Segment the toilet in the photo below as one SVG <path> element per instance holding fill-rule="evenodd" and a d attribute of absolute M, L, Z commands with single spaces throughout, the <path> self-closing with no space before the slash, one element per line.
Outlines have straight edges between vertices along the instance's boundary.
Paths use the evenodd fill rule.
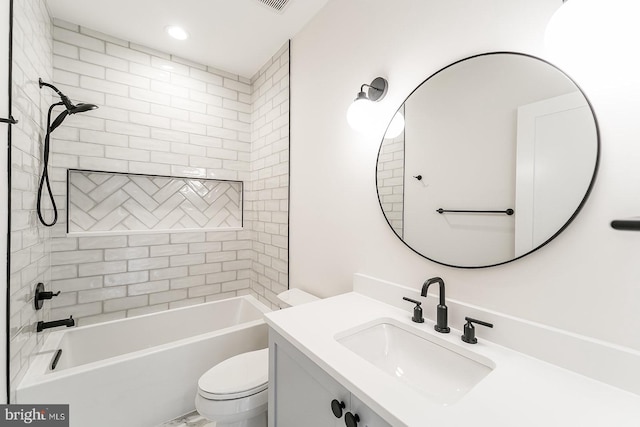
<path fill-rule="evenodd" d="M 268 348 L 244 353 L 229 358 L 214 366 L 202 375 L 198 381 L 198 392 L 195 399 L 195 406 L 198 413 L 208 420 L 216 422 L 215 427 L 267 427 L 268 385 L 268 369 L 269 363 Z M 309 303 L 319 298 L 298 289 L 290 289 L 278 295 L 279 305 L 282 308 Z"/>

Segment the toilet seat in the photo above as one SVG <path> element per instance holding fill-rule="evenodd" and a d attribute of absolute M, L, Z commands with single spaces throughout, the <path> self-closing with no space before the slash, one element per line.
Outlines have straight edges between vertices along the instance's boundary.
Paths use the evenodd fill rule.
<path fill-rule="evenodd" d="M 245 353 L 227 359 L 208 370 L 198 381 L 199 395 L 208 400 L 231 400 L 244 398 L 261 392 L 267 389 L 268 383 L 268 348 Z"/>

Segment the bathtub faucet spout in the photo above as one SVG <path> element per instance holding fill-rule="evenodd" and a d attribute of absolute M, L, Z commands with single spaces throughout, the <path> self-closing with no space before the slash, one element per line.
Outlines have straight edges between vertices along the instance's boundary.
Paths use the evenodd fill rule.
<path fill-rule="evenodd" d="M 45 329 L 57 327 L 62 326 L 70 327 L 75 326 L 75 322 L 72 316 L 70 316 L 69 319 L 65 319 L 48 322 L 39 321 L 36 328 L 37 332 L 41 332 Z"/>

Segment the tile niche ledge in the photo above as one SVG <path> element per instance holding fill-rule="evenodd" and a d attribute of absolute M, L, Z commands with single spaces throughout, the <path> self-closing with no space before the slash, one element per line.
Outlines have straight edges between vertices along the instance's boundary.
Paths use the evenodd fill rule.
<path fill-rule="evenodd" d="M 227 231 L 243 230 L 243 182 L 224 180 L 168 176 L 133 174 L 114 172 L 69 169 L 67 173 L 67 236 L 99 236 L 125 234 Z"/>

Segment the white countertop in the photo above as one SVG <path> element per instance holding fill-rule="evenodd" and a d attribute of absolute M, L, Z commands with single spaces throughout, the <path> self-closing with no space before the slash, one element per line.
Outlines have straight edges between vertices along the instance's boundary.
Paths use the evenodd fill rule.
<path fill-rule="evenodd" d="M 409 303 L 405 311 L 355 292 L 326 299 L 266 314 L 266 323 L 392 425 L 418 427 L 429 425 L 447 426 L 566 427 L 640 426 L 640 396 L 617 388 L 489 342 L 482 338 L 482 329 L 477 329 L 478 344 L 471 345 L 460 341 L 461 331 L 453 328 L 449 334 L 440 334 L 433 330 L 434 323 L 428 319 L 422 325 L 411 321 L 412 307 Z M 495 362 L 494 370 L 457 402 L 447 405 L 436 403 L 396 378 L 380 370 L 335 340 L 335 335 L 380 318 L 389 318 L 423 334 L 432 334 L 435 340 L 457 348 L 461 354 L 471 352 Z"/>

